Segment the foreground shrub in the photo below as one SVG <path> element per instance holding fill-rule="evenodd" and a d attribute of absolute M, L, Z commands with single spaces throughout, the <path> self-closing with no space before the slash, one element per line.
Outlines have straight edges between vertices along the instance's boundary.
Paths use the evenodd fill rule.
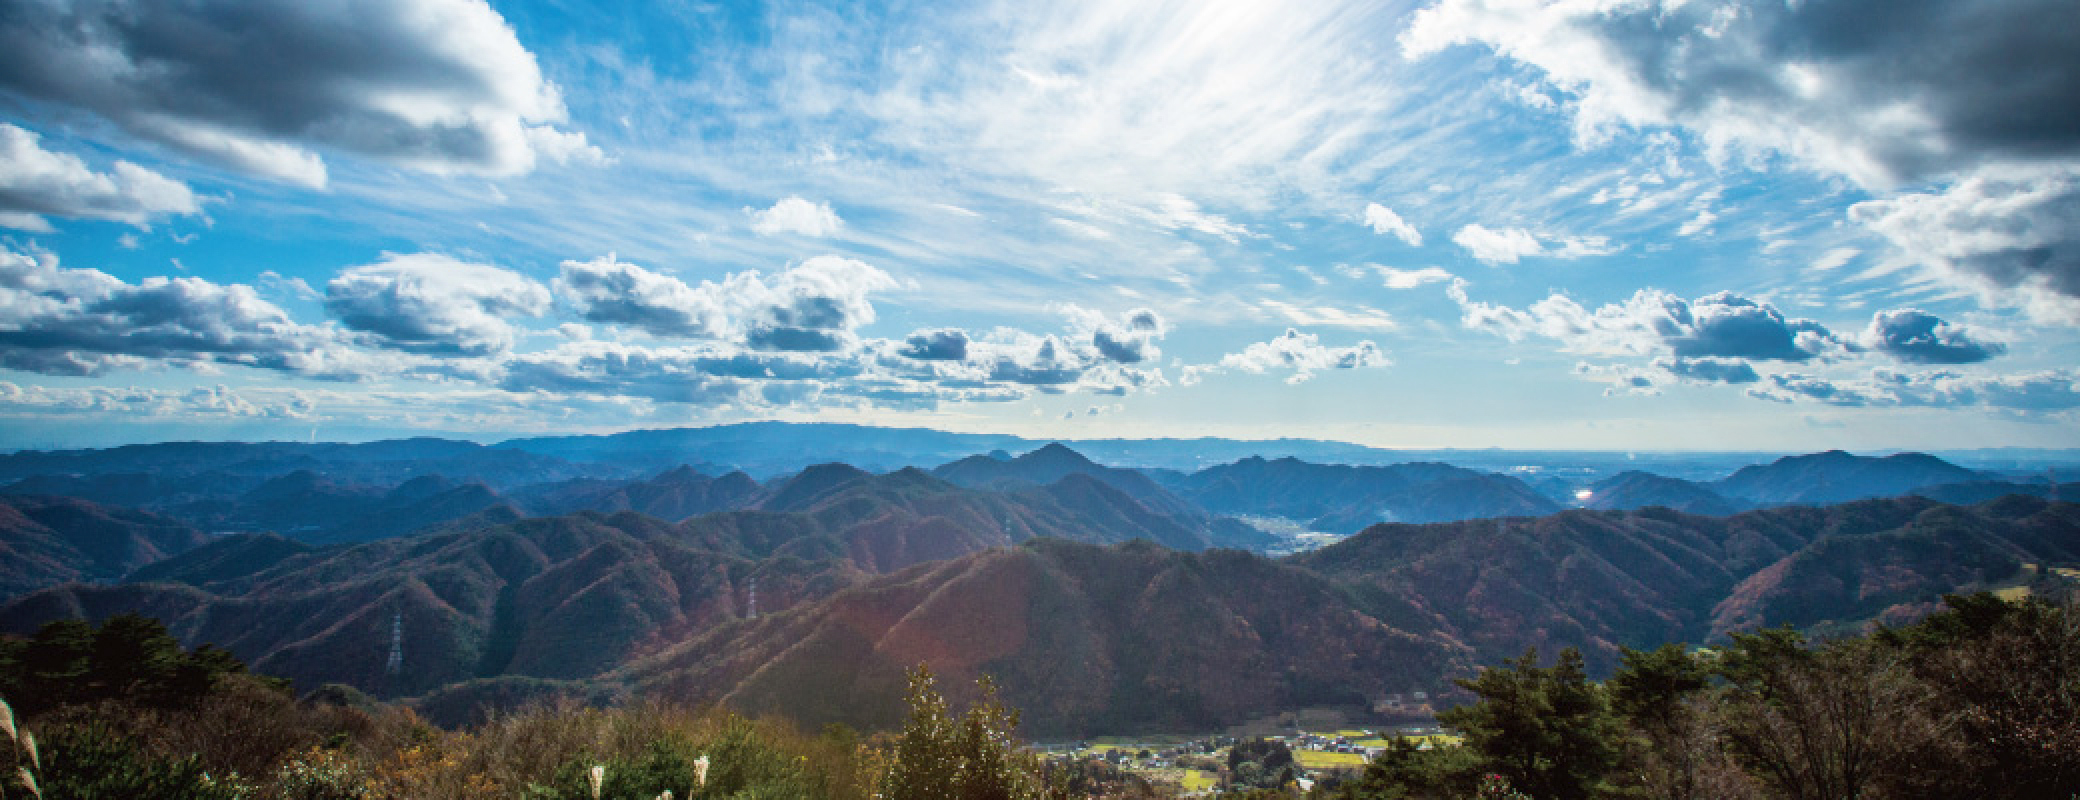
<path fill-rule="evenodd" d="M 51 734 L 45 748 L 42 796 L 54 800 L 110 800 L 138 798 L 161 800 L 242 800 L 255 796 L 255 789 L 235 775 L 211 776 L 196 756 L 174 757 L 155 756 L 134 740 L 99 725 L 60 729 Z"/>

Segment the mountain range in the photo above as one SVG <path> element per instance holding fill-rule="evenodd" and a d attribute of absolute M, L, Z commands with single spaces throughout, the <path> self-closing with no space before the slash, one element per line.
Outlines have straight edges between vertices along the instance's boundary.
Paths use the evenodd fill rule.
<path fill-rule="evenodd" d="M 22 634 L 51 619 L 144 611 L 192 644 L 209 640 L 305 688 L 336 682 L 412 703 L 444 722 L 531 697 L 663 692 L 801 720 L 881 728 L 899 716 L 902 670 L 929 660 L 952 687 L 992 673 L 1037 736 L 1210 728 L 1302 705 L 1405 712 L 1415 691 L 1449 699 L 1453 677 L 1529 648 L 1582 647 L 1593 670 L 1611 669 L 1621 647 L 1721 640 L 1728 632 L 1784 623 L 1827 633 L 1926 614 L 1944 592 L 1983 588 L 2067 592 L 2059 567 L 2080 565 L 2080 507 L 2057 501 L 2065 487 L 1972 470 L 1917 453 L 1876 458 L 1829 452 L 1748 465 L 1710 480 L 1616 471 L 1574 497 L 1509 473 L 1431 462 L 1354 466 L 1255 456 L 1191 471 L 1107 467 L 1060 443 L 876 472 L 843 462 L 814 463 L 768 478 L 683 464 L 640 476 L 548 452 L 492 455 L 481 445 L 412 440 L 368 445 L 159 445 L 127 451 L 0 456 L 0 474 L 36 467 L 0 490 L 0 631 Z M 1264 519 L 1350 536 L 1309 553 L 1267 558 L 1288 543 Z M 385 671 L 394 625 L 406 669 Z M 523 462 L 547 465 L 539 476 L 504 469 Z"/>

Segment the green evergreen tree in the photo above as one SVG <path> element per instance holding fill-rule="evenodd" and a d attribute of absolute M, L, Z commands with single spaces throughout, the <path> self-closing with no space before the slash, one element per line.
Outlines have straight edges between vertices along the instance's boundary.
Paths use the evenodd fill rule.
<path fill-rule="evenodd" d="M 1508 778 L 1511 785 L 1533 796 L 1555 800 L 1584 800 L 1597 792 L 1618 760 L 1621 730 L 1600 687 L 1588 681 L 1580 652 L 1570 647 L 1562 651 L 1553 667 L 1539 668 L 1535 651 L 1457 683 L 1481 698 L 1475 703 L 1450 709 L 1438 715 L 1439 722 L 1459 730 L 1491 770 Z"/>
<path fill-rule="evenodd" d="M 881 797 L 885 800 L 1021 800 L 1044 797 L 1033 759 L 1019 752 L 1013 733 L 1019 714 L 1000 702 L 994 682 L 986 678 L 980 682 L 983 698 L 956 720 L 927 666 L 921 665 L 909 675 L 908 697 L 911 709 L 895 748 L 894 758 L 882 782 Z"/>

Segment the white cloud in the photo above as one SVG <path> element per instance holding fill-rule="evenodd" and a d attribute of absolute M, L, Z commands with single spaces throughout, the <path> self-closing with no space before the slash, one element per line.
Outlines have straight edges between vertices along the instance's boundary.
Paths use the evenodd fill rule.
<path fill-rule="evenodd" d="M 99 375 L 111 370 L 179 366 L 239 365 L 333 379 L 358 379 L 399 366 L 359 353 L 337 329 L 297 324 L 248 286 L 218 284 L 196 278 L 148 278 L 137 284 L 126 283 L 98 270 L 61 268 L 54 256 L 0 250 L 0 367 L 54 375 Z"/>
<path fill-rule="evenodd" d="M 507 316 L 539 316 L 549 309 L 550 294 L 543 286 L 517 273 L 490 265 L 464 262 L 442 254 L 413 254 L 387 254 L 382 262 L 345 269 L 326 288 L 326 308 L 349 328 L 375 335 L 383 344 L 406 351 L 436 355 L 490 355 L 510 351 L 517 333 Z"/>
<path fill-rule="evenodd" d="M 2065 0 L 2018 0 L 1988 4 L 1843 0 L 1821 3 L 1753 3 L 1734 0 L 1584 0 L 1554 4 L 1513 0 L 1444 0 L 1418 12 L 1400 41 L 1405 55 L 1418 58 L 1460 43 L 1478 43 L 1541 71 L 1548 83 L 1570 94 L 1579 139 L 1596 143 L 1625 128 L 1679 127 L 1694 131 L 1716 158 L 1745 155 L 1753 165 L 1776 153 L 1822 173 L 1844 176 L 1881 196 L 1852 210 L 1852 218 L 1887 237 L 1903 253 L 1947 281 L 1977 289 L 1986 303 L 2023 306 L 2040 318 L 2080 323 L 2080 213 L 2080 141 L 2067 110 L 2080 87 L 2080 56 L 2065 31 L 2044 21 L 2072 16 Z M 1932 187 L 1894 193 L 1901 186 Z"/>
<path fill-rule="evenodd" d="M 284 0 L 211 1 L 196 3 L 37 3 L 17 7 L 0 24 L 0 85 L 21 95 L 98 112 L 131 132 L 234 167 L 308 186 L 324 186 L 328 174 L 318 149 L 346 152 L 433 173 L 519 174 L 532 170 L 539 161 L 604 161 L 582 134 L 556 129 L 567 115 L 557 86 L 550 84 L 504 18 L 481 0 L 383 0 L 351 5 Z"/>
<path fill-rule="evenodd" d="M 1829 250 L 1811 264 L 1809 268 L 1818 271 L 1826 271 L 1836 269 L 1846 264 L 1862 253 L 1859 249 L 1851 247 L 1837 247 Z"/>
<path fill-rule="evenodd" d="M 78 156 L 43 149 L 38 134 L 10 124 L 0 123 L 0 225 L 36 232 L 52 230 L 42 215 L 121 221 L 145 229 L 154 219 L 171 214 L 199 214 L 202 206 L 194 193 L 184 184 L 126 161 L 115 161 L 109 173 L 96 173 Z"/>
<path fill-rule="evenodd" d="M 612 254 L 590 262 L 564 261 L 554 285 L 556 294 L 585 319 L 594 322 L 625 325 L 659 336 L 722 337 L 730 330 L 727 309 L 711 283 L 699 291 L 675 278 L 618 260 Z"/>
<path fill-rule="evenodd" d="M 2023 306 L 2035 317 L 2049 321 L 2080 322 L 2080 166 L 2054 170 L 1989 170 L 1936 193 L 1905 193 L 1858 204 L 1850 209 L 1850 218 L 1882 234 L 1896 246 L 1955 283 L 1976 289 L 1988 302 Z"/>
<path fill-rule="evenodd" d="M 1370 203 L 1364 211 L 1364 223 L 1377 234 L 1385 235 L 1390 234 L 1395 236 L 1411 246 L 1420 246 L 1422 242 L 1421 234 L 1393 211 L 1377 203 Z"/>
<path fill-rule="evenodd" d="M 1350 310 L 1324 306 L 1305 307 L 1267 299 L 1260 302 L 1263 308 L 1292 324 L 1357 330 L 1396 331 L 1401 326 L 1386 312 L 1374 308 L 1366 307 Z"/>
<path fill-rule="evenodd" d="M 1216 365 L 1223 369 L 1234 369 L 1256 374 L 1275 369 L 1285 369 L 1293 371 L 1285 383 L 1299 384 L 1312 378 L 1315 372 L 1323 370 L 1389 366 L 1391 362 L 1375 343 L 1368 340 L 1346 347 L 1328 347 L 1321 344 L 1317 335 L 1289 328 L 1284 334 L 1269 341 L 1250 343 L 1242 352 L 1225 355 Z M 1188 383 L 1196 383 L 1200 376 L 1209 371 L 1205 366 L 1188 372 Z"/>
<path fill-rule="evenodd" d="M 1517 263 L 1525 257 L 1547 257 L 1570 259 L 1609 254 L 1619 250 L 1602 236 L 1562 236 L 1538 234 L 1519 228 L 1490 229 L 1479 224 L 1467 224 L 1453 235 L 1453 241 L 1471 254 L 1476 259 L 1488 264 Z"/>
<path fill-rule="evenodd" d="M 752 217 L 752 229 L 759 234 L 767 236 L 790 233 L 814 237 L 834 235 L 842 226 L 842 220 L 827 203 L 810 201 L 792 195 L 778 201 L 770 208 L 763 210 L 745 209 Z"/>
<path fill-rule="evenodd" d="M 1400 290 L 1413 289 L 1431 283 L 1451 281 L 1457 279 L 1453 274 L 1439 267 L 1428 267 L 1412 270 L 1405 270 L 1382 266 L 1373 267 L 1382 278 L 1386 288 Z"/>

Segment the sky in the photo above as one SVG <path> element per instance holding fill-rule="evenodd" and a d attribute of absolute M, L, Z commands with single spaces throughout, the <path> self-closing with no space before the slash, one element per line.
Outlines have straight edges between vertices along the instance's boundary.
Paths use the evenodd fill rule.
<path fill-rule="evenodd" d="M 25 0 L 0 7 L 0 447 L 69 447 L 183 439 L 353 440 L 425 434 L 480 439 L 782 419 L 1065 437 L 1307 437 L 1403 448 L 1715 450 L 2080 447 L 2080 25 L 2069 0 L 1540 0 L 756 3 L 422 0 Z"/>

